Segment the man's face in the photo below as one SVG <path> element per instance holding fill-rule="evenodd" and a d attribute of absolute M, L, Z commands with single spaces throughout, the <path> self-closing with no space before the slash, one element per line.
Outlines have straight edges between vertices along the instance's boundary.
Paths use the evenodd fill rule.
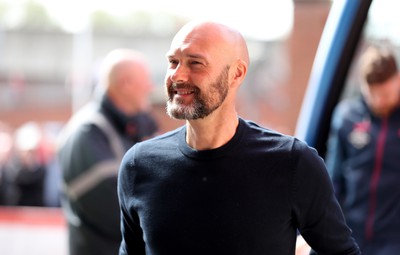
<path fill-rule="evenodd" d="M 363 85 L 363 94 L 366 101 L 372 111 L 378 116 L 385 117 L 390 114 L 393 109 L 399 104 L 400 91 L 400 87 L 399 76 L 395 74 L 395 76 L 384 82 L 380 84 Z"/>
<path fill-rule="evenodd" d="M 167 111 L 168 115 L 174 118 L 179 119 L 193 120 L 206 117 L 222 105 L 227 95 L 229 87 L 228 84 L 228 68 L 225 68 L 216 79 L 212 82 L 198 86 L 196 84 L 184 83 L 174 83 L 167 88 L 168 92 Z M 200 89 L 201 86 L 204 89 Z"/>
<path fill-rule="evenodd" d="M 194 120 L 206 117 L 220 107 L 224 102 L 228 94 L 229 88 L 229 67 L 221 56 L 221 53 L 217 51 L 218 46 L 210 44 L 210 40 L 204 39 L 204 37 L 193 35 L 189 35 L 179 40 L 175 40 L 172 44 L 168 56 L 169 63 L 165 80 L 168 99 L 167 104 L 167 113 L 172 117 L 178 119 Z"/>

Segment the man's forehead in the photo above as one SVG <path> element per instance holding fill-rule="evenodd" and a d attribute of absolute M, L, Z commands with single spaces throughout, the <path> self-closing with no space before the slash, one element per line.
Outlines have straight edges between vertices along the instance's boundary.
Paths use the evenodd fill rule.
<path fill-rule="evenodd" d="M 181 57 L 198 58 L 206 58 L 207 53 L 207 49 L 206 45 L 192 40 L 188 40 L 186 41 L 176 42 L 172 44 L 171 45 L 170 49 L 167 53 L 167 57 L 177 56 Z"/>

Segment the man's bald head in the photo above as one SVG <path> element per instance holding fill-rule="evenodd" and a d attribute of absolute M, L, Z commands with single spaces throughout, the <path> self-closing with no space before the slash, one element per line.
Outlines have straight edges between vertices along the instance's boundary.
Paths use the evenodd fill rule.
<path fill-rule="evenodd" d="M 146 66 L 146 62 L 144 56 L 140 52 L 130 49 L 115 49 L 110 52 L 104 59 L 102 65 L 100 81 L 100 86 L 101 84 L 103 90 L 107 91 L 118 84 L 118 80 L 122 78 L 120 77 L 126 76 L 127 66 Z M 138 67 L 138 75 L 140 75 L 139 69 Z"/>
<path fill-rule="evenodd" d="M 152 84 L 149 67 L 145 58 L 144 55 L 137 51 L 129 49 L 115 49 L 108 54 L 104 59 L 101 71 L 98 91 L 101 96 L 106 95 L 114 104 L 118 109 L 128 115 L 134 114 L 138 111 L 145 109 L 149 104 L 148 97 L 152 89 Z"/>
<path fill-rule="evenodd" d="M 186 40 L 195 39 L 202 40 L 214 45 L 227 57 L 229 61 L 240 60 L 244 61 L 248 66 L 250 61 L 249 56 L 247 45 L 244 38 L 240 32 L 230 27 L 223 24 L 211 21 L 203 20 L 195 20 L 188 23 L 184 26 L 181 29 L 176 35 L 172 41 L 172 45 L 179 43 Z"/>

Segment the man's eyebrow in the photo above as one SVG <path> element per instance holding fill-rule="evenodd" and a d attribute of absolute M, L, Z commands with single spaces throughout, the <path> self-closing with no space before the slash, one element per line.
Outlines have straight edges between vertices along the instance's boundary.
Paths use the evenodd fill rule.
<path fill-rule="evenodd" d="M 189 58 L 202 59 L 206 59 L 206 57 L 204 55 L 195 53 L 191 53 L 189 54 L 183 54 L 183 56 Z M 166 56 L 166 58 L 171 59 L 171 58 L 175 58 L 176 56 L 176 54 L 172 53 L 167 53 Z"/>
<path fill-rule="evenodd" d="M 187 54 L 187 57 L 192 58 L 202 59 L 206 59 L 204 55 L 200 54 Z"/>

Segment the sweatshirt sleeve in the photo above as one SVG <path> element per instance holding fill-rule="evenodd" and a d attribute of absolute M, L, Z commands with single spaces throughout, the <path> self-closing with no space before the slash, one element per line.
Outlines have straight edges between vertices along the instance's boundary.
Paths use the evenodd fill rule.
<path fill-rule="evenodd" d="M 333 187 L 328 174 L 324 163 L 321 157 L 319 157 L 316 151 L 300 141 L 296 140 L 293 149 L 293 161 L 294 165 L 293 178 L 293 209 L 300 233 L 316 253 L 312 254 L 330 254 L 353 255 L 360 254 L 358 247 L 351 235 L 351 231 L 345 222 L 343 214 L 334 194 Z"/>
<path fill-rule="evenodd" d="M 134 201 L 133 194 L 133 185 L 135 177 L 134 164 L 134 154 L 135 144 L 125 155 L 121 163 L 118 179 L 118 194 L 120 206 L 121 218 L 121 226 L 122 240 L 119 251 L 119 255 L 135 254 L 136 255 L 145 255 L 145 244 L 143 238 L 143 233 L 140 224 L 138 214 L 133 208 Z"/>

